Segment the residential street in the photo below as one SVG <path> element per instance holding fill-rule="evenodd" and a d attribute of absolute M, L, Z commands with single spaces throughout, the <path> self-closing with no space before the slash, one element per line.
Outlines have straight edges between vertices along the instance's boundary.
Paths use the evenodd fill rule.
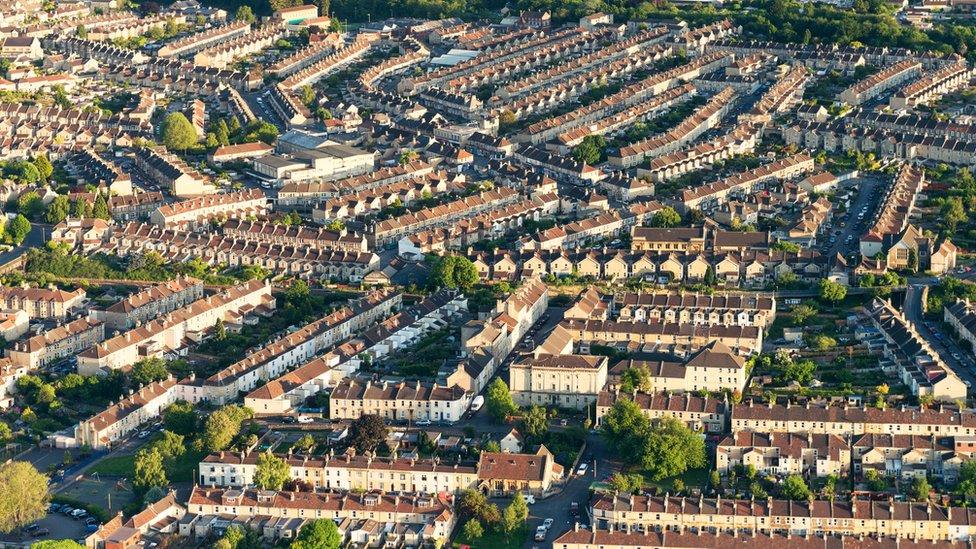
<path fill-rule="evenodd" d="M 904 306 L 904 312 L 908 319 L 915 324 L 916 330 L 957 374 L 972 387 L 976 382 L 976 367 L 971 357 L 973 353 L 966 353 L 945 334 L 940 337 L 936 337 L 931 328 L 923 321 L 923 306 L 922 299 L 924 287 L 934 285 L 938 280 L 934 278 L 926 278 L 922 279 L 911 279 L 907 288 Z M 960 356 L 961 360 L 957 359 L 952 355 Z"/>

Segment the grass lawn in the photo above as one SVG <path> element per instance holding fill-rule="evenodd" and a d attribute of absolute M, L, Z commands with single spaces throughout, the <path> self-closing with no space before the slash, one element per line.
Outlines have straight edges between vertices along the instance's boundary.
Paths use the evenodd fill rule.
<path fill-rule="evenodd" d="M 111 476 L 127 477 L 131 478 L 134 473 L 134 464 L 135 454 L 129 454 L 104 458 L 93 465 L 88 471 L 89 474 L 94 473 Z"/>
<path fill-rule="evenodd" d="M 706 468 L 688 470 L 683 474 L 673 478 L 669 478 L 658 481 L 652 481 L 646 474 L 644 479 L 646 487 L 657 487 L 663 492 L 674 492 L 673 487 L 673 483 L 675 479 L 679 479 L 683 481 L 687 490 L 696 487 L 704 490 L 708 486 L 711 469 Z"/>
<path fill-rule="evenodd" d="M 191 482 L 195 478 L 197 467 L 205 452 L 196 452 L 188 448 L 183 455 L 176 459 L 168 461 L 164 464 L 168 480 L 172 482 Z M 124 477 L 130 479 L 134 478 L 134 466 L 135 454 L 130 454 L 106 458 L 98 462 L 89 469 L 89 473 L 96 473 L 107 476 Z"/>
<path fill-rule="evenodd" d="M 475 540 L 468 540 L 464 538 L 463 533 L 458 536 L 454 543 L 454 547 L 459 547 L 462 545 L 468 545 L 474 549 L 516 549 L 521 547 L 528 538 L 529 530 L 528 526 L 523 527 L 509 534 L 499 531 L 492 531 L 486 532 L 484 536 Z"/>

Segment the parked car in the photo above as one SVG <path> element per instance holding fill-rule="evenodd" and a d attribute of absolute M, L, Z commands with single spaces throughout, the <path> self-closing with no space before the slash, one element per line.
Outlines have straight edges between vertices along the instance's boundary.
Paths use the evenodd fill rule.
<path fill-rule="evenodd" d="M 552 518 L 546 518 L 543 523 L 543 525 L 546 529 L 550 529 L 553 525 L 554 523 L 554 519 Z"/>
<path fill-rule="evenodd" d="M 420 426 L 430 426 L 432 422 L 428 419 L 420 419 L 415 422 L 415 425 L 419 427 Z"/>
<path fill-rule="evenodd" d="M 41 537 L 49 535 L 50 533 L 49 529 L 45 528 L 38 528 L 31 532 L 31 536 L 37 538 L 37 537 Z"/>
<path fill-rule="evenodd" d="M 539 526 L 537 529 L 534 537 L 535 541 L 545 541 L 548 533 L 548 529 L 543 526 Z"/>
<path fill-rule="evenodd" d="M 523 493 L 523 498 L 527 504 L 532 505 L 536 503 L 536 501 L 534 497 L 534 495 L 527 493 Z"/>
<path fill-rule="evenodd" d="M 577 470 L 577 474 L 578 476 L 582 476 L 586 474 L 588 469 L 588 464 L 584 462 L 580 464 Z"/>

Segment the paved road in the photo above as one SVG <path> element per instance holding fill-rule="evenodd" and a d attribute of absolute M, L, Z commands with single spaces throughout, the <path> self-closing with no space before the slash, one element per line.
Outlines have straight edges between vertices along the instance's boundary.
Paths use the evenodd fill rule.
<path fill-rule="evenodd" d="M 605 445 L 599 434 L 594 432 L 589 435 L 587 441 L 587 448 L 583 455 L 588 465 L 588 472 L 582 476 L 575 475 L 576 471 L 567 471 L 567 475 L 572 475 L 561 492 L 543 500 L 538 500 L 535 505 L 530 506 L 530 515 L 528 523 L 530 527 L 530 537 L 523 545 L 524 549 L 552 547 L 553 540 L 573 528 L 574 523 L 590 524 L 590 519 L 587 514 L 589 495 L 589 487 L 592 482 L 605 478 L 620 468 L 620 464 L 611 461 Z M 542 524 L 545 518 L 552 518 L 554 522 L 544 542 L 536 542 L 533 538 L 536 528 Z M 578 502 L 580 517 L 576 518 L 571 516 L 571 502 Z"/>
<path fill-rule="evenodd" d="M 939 334 L 943 337 L 936 337 L 932 329 L 924 322 L 922 296 L 924 287 L 934 285 L 938 279 L 913 279 L 908 287 L 903 308 L 906 316 L 915 326 L 917 331 L 953 370 L 964 380 L 976 387 L 976 364 L 973 360 L 972 353 L 968 353 L 963 350 L 944 334 Z M 952 355 L 960 356 L 961 360 L 957 359 Z"/>
<path fill-rule="evenodd" d="M 857 178 L 849 187 L 855 188 L 856 192 L 847 213 L 845 218 L 835 218 L 834 236 L 836 240 L 833 244 L 829 243 L 824 253 L 832 258 L 838 252 L 848 258 L 852 252 L 858 252 L 860 236 L 870 224 L 874 217 L 886 179 L 873 176 Z M 866 216 L 859 220 L 857 216 L 866 209 Z M 837 224 L 843 219 L 846 227 L 840 228 Z M 846 240 L 851 237 L 850 241 Z"/>
<path fill-rule="evenodd" d="M 40 247 L 44 245 L 45 239 L 50 233 L 51 225 L 38 223 L 34 223 L 31 227 L 31 230 L 21 245 L 15 247 L 9 251 L 0 253 L 0 265 L 3 265 L 21 256 L 28 248 Z"/>

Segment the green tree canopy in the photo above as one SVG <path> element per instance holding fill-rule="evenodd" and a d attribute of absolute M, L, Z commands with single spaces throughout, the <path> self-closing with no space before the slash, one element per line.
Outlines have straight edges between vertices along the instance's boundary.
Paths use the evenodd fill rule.
<path fill-rule="evenodd" d="M 0 465 L 0 532 L 9 533 L 20 527 L 24 526 L 42 518 L 47 515 L 48 491 L 48 478 L 39 472 L 31 463 L 22 461 L 11 461 Z"/>
<path fill-rule="evenodd" d="M 707 464 L 704 442 L 701 437 L 675 418 L 666 418 L 653 423 L 644 415 L 636 403 L 626 398 L 619 398 L 602 420 L 603 435 L 612 451 L 623 458 L 626 462 L 644 469 L 653 481 L 657 481 L 682 474 L 689 469 L 701 468 Z"/>
<path fill-rule="evenodd" d="M 329 519 L 315 519 L 306 523 L 301 529 L 297 537 L 291 544 L 290 549 L 338 549 L 343 540 L 342 536 L 339 532 L 335 523 Z"/>
<path fill-rule="evenodd" d="M 386 439 L 389 430 L 382 417 L 372 414 L 363 414 L 353 422 L 350 428 L 349 439 L 349 444 L 355 447 L 360 452 L 373 451 Z"/>
<path fill-rule="evenodd" d="M 196 131 L 184 114 L 180 112 L 172 112 L 167 115 L 162 126 L 162 140 L 166 147 L 171 150 L 183 151 L 195 145 L 198 139 Z"/>
<path fill-rule="evenodd" d="M 164 466 L 163 457 L 159 450 L 153 446 L 149 448 L 145 448 L 137 452 L 134 463 L 134 472 L 133 485 L 139 491 L 144 492 L 154 487 L 165 487 L 168 483 Z"/>
<path fill-rule="evenodd" d="M 225 450 L 239 433 L 243 422 L 253 416 L 251 410 L 242 406 L 234 405 L 227 405 L 218 409 L 209 415 L 205 421 L 202 441 L 206 450 L 210 452 Z"/>
<path fill-rule="evenodd" d="M 183 400 L 178 400 L 163 410 L 163 422 L 166 430 L 186 436 L 196 433 L 198 421 L 198 417 L 194 407 L 191 403 Z"/>
<path fill-rule="evenodd" d="M 31 224 L 23 214 L 18 214 L 5 230 L 15 244 L 19 245 L 24 241 L 31 230 Z"/>
<path fill-rule="evenodd" d="M 76 541 L 68 539 L 62 539 L 58 540 L 45 540 L 33 543 L 30 545 L 30 549 L 86 549 L 83 545 L 78 544 Z"/>
<path fill-rule="evenodd" d="M 251 7 L 246 5 L 241 5 L 237 10 L 235 14 L 235 21 L 245 22 L 246 23 L 254 23 L 256 20 L 256 18 Z"/>
<path fill-rule="evenodd" d="M 156 357 L 150 357 L 139 361 L 132 365 L 129 375 L 132 381 L 139 385 L 148 385 L 154 382 L 166 379 L 170 375 L 166 368 L 166 364 L 163 359 Z"/>
<path fill-rule="evenodd" d="M 518 411 L 518 407 L 515 403 L 511 395 L 508 385 L 500 377 L 496 377 L 490 384 L 486 392 L 485 401 L 485 406 L 488 413 L 496 422 L 502 422 L 507 417 Z"/>
<path fill-rule="evenodd" d="M 666 206 L 654 214 L 651 220 L 651 226 L 665 228 L 678 227 L 681 223 L 681 216 L 672 206 Z"/>
<path fill-rule="evenodd" d="M 60 195 L 56 197 L 48 206 L 45 216 L 45 221 L 50 224 L 56 224 L 65 220 L 68 216 L 70 209 L 70 201 L 67 196 Z"/>
<path fill-rule="evenodd" d="M 841 284 L 827 279 L 821 279 L 819 287 L 819 295 L 821 300 L 832 303 L 838 303 L 844 300 L 847 294 L 847 287 Z"/>
<path fill-rule="evenodd" d="M 502 515 L 502 527 L 505 532 L 510 533 L 515 531 L 524 525 L 529 515 L 529 510 L 526 502 L 521 492 L 516 492 L 511 503 L 506 508 Z"/>
<path fill-rule="evenodd" d="M 257 485 L 263 489 L 270 490 L 280 490 L 289 477 L 289 466 L 284 460 L 267 451 L 263 453 L 258 457 L 254 480 Z"/>
<path fill-rule="evenodd" d="M 573 157 L 576 161 L 592 165 L 601 162 L 607 144 L 605 138 L 601 135 L 588 135 L 574 148 L 572 153 Z"/>
<path fill-rule="evenodd" d="M 793 474 L 795 475 L 790 475 L 784 480 L 782 491 L 785 498 L 795 501 L 800 501 L 809 499 L 812 496 L 809 488 L 801 476 Z"/>
<path fill-rule="evenodd" d="M 635 390 L 643 392 L 650 392 L 652 388 L 652 384 L 650 372 L 648 368 L 645 364 L 640 364 L 639 366 L 627 368 L 621 375 L 620 388 L 621 392 L 628 393 L 633 393 Z"/>

